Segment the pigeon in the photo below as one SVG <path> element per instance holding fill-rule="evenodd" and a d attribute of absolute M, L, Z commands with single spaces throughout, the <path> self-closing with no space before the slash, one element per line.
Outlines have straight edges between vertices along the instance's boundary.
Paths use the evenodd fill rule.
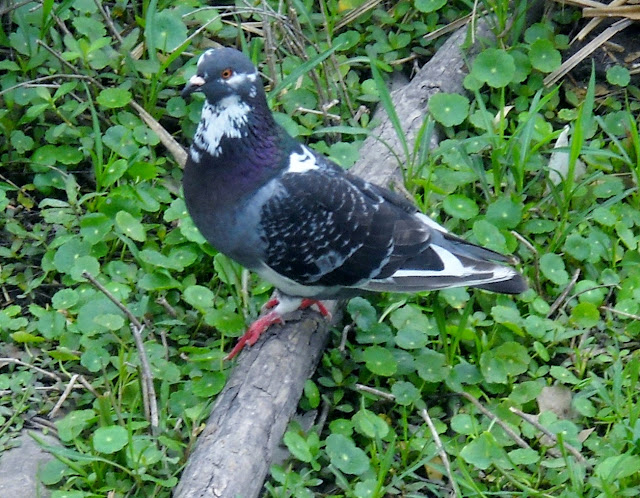
<path fill-rule="evenodd" d="M 241 52 L 231 47 L 206 50 L 198 59 L 196 73 L 188 81 L 182 93 L 185 98 L 196 91 L 205 95 L 201 116 L 190 147 L 183 177 L 183 191 L 188 212 L 205 239 L 216 249 L 273 284 L 278 291 L 265 306 L 267 312 L 251 325 L 227 358 L 232 358 L 247 344 L 253 346 L 262 333 L 288 313 L 315 305 L 324 316 L 330 315 L 321 300 L 349 297 L 368 292 L 415 292 L 467 286 L 499 293 L 516 294 L 528 289 L 524 277 L 509 265 L 514 259 L 463 240 L 429 218 L 402 196 L 355 176 L 292 137 L 276 122 L 268 106 L 262 81 L 254 64 Z"/>

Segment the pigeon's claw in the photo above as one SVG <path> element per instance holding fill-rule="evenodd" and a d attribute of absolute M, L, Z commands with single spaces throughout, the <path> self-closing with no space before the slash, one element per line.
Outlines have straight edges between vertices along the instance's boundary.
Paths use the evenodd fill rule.
<path fill-rule="evenodd" d="M 306 298 L 302 300 L 299 309 L 306 309 L 310 307 L 315 305 L 320 313 L 324 317 L 328 320 L 331 320 L 331 313 L 326 307 L 322 301 L 314 299 Z"/>
<path fill-rule="evenodd" d="M 247 345 L 251 346 L 255 344 L 259 338 L 271 325 L 285 323 L 279 313 L 275 310 L 269 312 L 252 323 L 245 333 L 238 341 L 232 350 L 225 358 L 225 360 L 231 360 Z"/>
<path fill-rule="evenodd" d="M 277 297 L 271 297 L 261 308 L 263 312 L 272 309 L 278 305 L 280 301 Z"/>
<path fill-rule="evenodd" d="M 255 344 L 260 337 L 271 325 L 284 323 L 282 316 L 299 309 L 301 310 L 306 309 L 312 306 L 316 306 L 318 310 L 325 318 L 330 319 L 331 314 L 324 304 L 319 300 L 308 298 L 296 298 L 280 294 L 279 296 L 269 299 L 262 309 L 265 314 L 252 323 L 244 335 L 239 339 L 237 343 L 231 351 L 225 358 L 225 360 L 231 360 L 247 345 L 251 346 Z"/>

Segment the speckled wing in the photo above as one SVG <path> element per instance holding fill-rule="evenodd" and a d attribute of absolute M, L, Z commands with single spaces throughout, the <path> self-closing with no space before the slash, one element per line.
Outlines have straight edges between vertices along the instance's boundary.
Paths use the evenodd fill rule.
<path fill-rule="evenodd" d="M 429 244 L 430 229 L 413 216 L 415 207 L 393 194 L 332 168 L 317 168 L 302 172 L 284 174 L 278 181 L 282 184 L 278 194 L 264 204 L 261 215 L 266 265 L 283 277 L 307 286 L 340 287 L 358 286 L 385 273 L 391 274 L 407 257 L 424 252 Z"/>
<path fill-rule="evenodd" d="M 420 212 L 410 203 L 393 193 L 345 173 L 340 169 L 316 156 L 316 162 L 304 168 L 299 165 L 292 167 L 275 181 L 279 182 L 278 193 L 265 202 L 261 210 L 262 239 L 264 243 L 264 269 L 257 270 L 285 293 L 323 298 L 351 294 L 358 290 L 412 292 L 462 286 L 471 286 L 499 292 L 518 293 L 527 288 L 519 272 L 497 262 L 511 262 L 507 257 L 465 241 L 455 236 Z"/>

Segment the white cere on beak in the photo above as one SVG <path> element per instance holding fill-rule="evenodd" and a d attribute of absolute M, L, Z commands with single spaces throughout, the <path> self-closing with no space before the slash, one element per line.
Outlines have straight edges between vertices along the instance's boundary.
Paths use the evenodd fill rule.
<path fill-rule="evenodd" d="M 193 75 L 189 80 L 189 86 L 192 86 L 199 87 L 205 84 L 205 79 L 202 77 L 197 75 Z"/>

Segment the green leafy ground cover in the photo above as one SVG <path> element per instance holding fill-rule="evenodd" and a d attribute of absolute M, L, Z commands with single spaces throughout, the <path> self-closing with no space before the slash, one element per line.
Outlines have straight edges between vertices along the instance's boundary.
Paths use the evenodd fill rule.
<path fill-rule="evenodd" d="M 181 170 L 132 106 L 140 104 L 184 145 L 190 141 L 203 101 L 185 102 L 178 94 L 195 69 L 195 58 L 213 40 L 245 49 L 269 79 L 270 101 L 281 124 L 346 168 L 354 164 L 374 106 L 390 102 L 384 84 L 394 70 L 410 73 L 412 61 L 425 62 L 442 41 L 425 41 L 423 35 L 469 12 L 470 4 L 443 0 L 382 2 L 351 20 L 349 13 L 363 1 L 284 2 L 298 14 L 285 21 L 276 2 L 211 8 L 197 0 L 97 3 L 91 0 L 42 1 L 7 9 L 0 28 L 0 329 L 3 368 L 0 372 L 0 448 L 7 449 L 18 430 L 58 410 L 54 429 L 64 446 L 40 474 L 56 498 L 94 496 L 169 496 L 216 394 L 223 388 L 229 367 L 221 358 L 270 294 L 271 288 L 207 246 L 187 216 L 180 192 Z M 424 210 L 453 231 L 495 250 L 518 255 L 532 288 L 517 298 L 461 289 L 418 295 L 387 295 L 349 301 L 347 322 L 352 324 L 345 349 L 339 348 L 340 330 L 313 378 L 307 381 L 300 411 L 327 409 L 326 424 L 306 430 L 293 422 L 284 439 L 292 458 L 273 467 L 266 496 L 447 496 L 452 486 L 462 496 L 636 496 L 640 489 L 639 352 L 640 254 L 638 91 L 626 69 L 616 66 L 583 85 L 543 88 L 543 77 L 559 65 L 576 13 L 566 8 L 552 12 L 541 22 L 527 27 L 506 5 L 487 2 L 501 37 L 475 60 L 465 81 L 467 95 L 438 95 L 431 100 L 431 115 L 448 136 L 435 151 L 407 150 L 412 159 L 405 172 L 408 187 Z M 143 409 L 138 356 L 127 316 L 82 275 L 88 271 L 141 322 L 160 410 L 159 435 L 152 435 Z M 559 156 L 564 175 L 550 168 L 551 152 L 566 125 L 571 139 Z M 449 483 L 439 443 L 449 457 L 453 482 Z M 546 395 L 561 414 L 539 410 Z M 538 427 L 517 413 L 536 415 Z M 72 378 L 78 388 L 62 395 Z"/>

